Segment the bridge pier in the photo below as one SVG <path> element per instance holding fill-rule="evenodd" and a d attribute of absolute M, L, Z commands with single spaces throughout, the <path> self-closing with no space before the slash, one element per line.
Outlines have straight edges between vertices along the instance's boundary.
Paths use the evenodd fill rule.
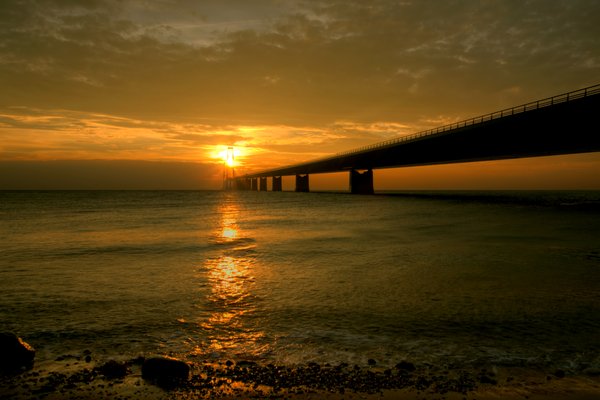
<path fill-rule="evenodd" d="M 251 190 L 253 191 L 257 191 L 258 189 L 258 179 L 256 178 L 251 178 Z"/>
<path fill-rule="evenodd" d="M 272 191 L 276 192 L 277 191 L 282 191 L 282 176 L 273 176 L 272 179 Z"/>
<path fill-rule="evenodd" d="M 267 179 L 266 177 L 263 177 L 259 178 L 260 187 L 259 190 L 262 191 L 267 191 Z"/>
<path fill-rule="evenodd" d="M 251 183 L 250 179 L 246 178 L 242 178 L 244 179 L 238 179 L 237 182 L 237 187 L 235 187 L 239 190 L 250 190 L 251 184 Z"/>
<path fill-rule="evenodd" d="M 372 169 L 368 169 L 362 173 L 357 170 L 353 169 L 350 172 L 350 190 L 352 194 L 374 194 L 373 177 L 373 173 Z"/>
<path fill-rule="evenodd" d="M 296 177 L 296 181 L 295 192 L 309 192 L 309 175 L 307 174 L 303 175 L 297 174 Z"/>

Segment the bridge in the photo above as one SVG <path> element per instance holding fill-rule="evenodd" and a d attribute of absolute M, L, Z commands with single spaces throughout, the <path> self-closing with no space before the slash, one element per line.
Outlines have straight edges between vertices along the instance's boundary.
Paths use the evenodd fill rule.
<path fill-rule="evenodd" d="M 373 194 L 373 169 L 520 158 L 592 152 L 600 151 L 600 133 L 598 129 L 598 118 L 600 114 L 600 84 L 509 108 L 444 126 L 381 142 L 318 159 L 226 179 L 225 185 L 226 189 L 267 191 L 267 178 L 272 178 L 272 191 L 282 191 L 282 176 L 296 175 L 295 192 L 309 192 L 309 174 L 349 171 L 350 192 L 357 194 Z"/>

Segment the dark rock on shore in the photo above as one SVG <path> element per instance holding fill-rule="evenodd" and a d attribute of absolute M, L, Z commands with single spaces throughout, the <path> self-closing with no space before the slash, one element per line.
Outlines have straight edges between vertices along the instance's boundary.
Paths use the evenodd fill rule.
<path fill-rule="evenodd" d="M 600 368 L 587 368 L 583 370 L 583 373 L 588 376 L 595 377 L 596 377 L 600 376 Z"/>
<path fill-rule="evenodd" d="M 125 363 L 121 363 L 113 360 L 110 360 L 101 366 L 94 369 L 103 375 L 108 379 L 112 380 L 113 379 L 122 379 L 127 375 L 128 371 L 127 365 Z"/>
<path fill-rule="evenodd" d="M 12 333 L 0 333 L 0 373 L 18 373 L 33 367 L 35 352 L 34 348 Z"/>
<path fill-rule="evenodd" d="M 242 367 L 253 367 L 257 366 L 257 363 L 253 361 L 242 360 L 237 362 L 237 366 Z"/>
<path fill-rule="evenodd" d="M 495 385 L 498 383 L 497 380 L 490 376 L 486 374 L 481 374 L 478 378 L 479 382 L 483 384 L 488 384 Z"/>
<path fill-rule="evenodd" d="M 416 368 L 414 364 L 410 362 L 404 361 L 402 361 L 395 365 L 395 367 L 396 369 L 410 372 L 415 371 Z"/>
<path fill-rule="evenodd" d="M 153 357 L 145 360 L 142 366 L 142 378 L 156 383 L 162 386 L 169 385 L 188 380 L 190 371 L 190 366 L 183 361 L 168 357 Z"/>

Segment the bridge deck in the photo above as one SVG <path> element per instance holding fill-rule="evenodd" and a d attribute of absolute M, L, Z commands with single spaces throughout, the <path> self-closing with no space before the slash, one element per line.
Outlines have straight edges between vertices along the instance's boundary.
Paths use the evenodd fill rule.
<path fill-rule="evenodd" d="M 262 171 L 245 175 L 240 178 L 249 178 L 336 172 L 357 169 L 372 169 L 477 161 L 578 153 L 600 151 L 600 134 L 597 121 L 600 114 L 600 84 L 544 99 L 429 130 L 337 154 L 332 156 L 294 165 Z"/>

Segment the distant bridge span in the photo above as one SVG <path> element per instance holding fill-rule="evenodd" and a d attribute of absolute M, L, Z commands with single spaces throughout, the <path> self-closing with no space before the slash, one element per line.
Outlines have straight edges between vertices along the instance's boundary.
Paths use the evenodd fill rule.
<path fill-rule="evenodd" d="M 273 177 L 272 191 L 281 191 L 281 176 L 296 175 L 296 191 L 304 192 L 309 191 L 309 174 L 350 171 L 350 192 L 365 194 L 373 193 L 373 169 L 518 158 L 592 152 L 600 151 L 600 134 L 597 121 L 600 116 L 600 84 L 536 101 L 429 130 L 336 154 L 328 157 L 227 179 L 225 185 L 227 189 L 258 190 L 267 190 L 267 177 Z"/>

